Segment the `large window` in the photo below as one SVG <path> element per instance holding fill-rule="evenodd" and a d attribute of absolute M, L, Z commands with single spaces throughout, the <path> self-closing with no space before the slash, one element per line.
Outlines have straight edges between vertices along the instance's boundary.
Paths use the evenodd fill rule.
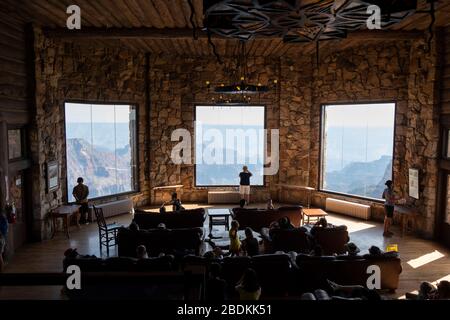
<path fill-rule="evenodd" d="M 242 170 L 243 165 L 247 165 L 252 174 L 251 185 L 264 185 L 263 173 L 265 137 L 264 133 L 265 125 L 265 107 L 261 106 L 196 106 L 195 142 L 196 150 L 196 170 L 195 181 L 197 186 L 234 186 L 239 185 L 239 174 Z"/>
<path fill-rule="evenodd" d="M 369 104 L 322 105 L 322 146 L 321 169 L 321 190 L 340 193 L 369 198 L 380 199 L 384 188 L 385 181 L 392 178 L 392 170 L 395 108 L 395 103 L 373 103 Z"/>
<path fill-rule="evenodd" d="M 73 201 L 72 191 L 78 177 L 83 177 L 90 190 L 89 198 L 94 198 L 135 191 L 137 187 L 135 178 L 136 166 L 136 114 L 135 107 L 131 105 L 95 104 L 66 103 L 65 108 L 66 140 L 67 174 L 68 200 Z"/>

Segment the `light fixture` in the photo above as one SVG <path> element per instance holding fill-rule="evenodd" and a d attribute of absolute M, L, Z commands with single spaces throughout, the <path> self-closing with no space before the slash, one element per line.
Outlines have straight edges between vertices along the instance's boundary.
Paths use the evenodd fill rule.
<path fill-rule="evenodd" d="M 247 62 L 247 56 L 245 48 L 245 42 L 241 40 L 240 44 L 240 53 L 237 59 L 237 70 L 236 75 L 240 75 L 239 79 L 234 80 L 232 84 L 228 85 L 222 84 L 214 89 L 216 93 L 229 94 L 252 94 L 268 92 L 270 88 L 259 83 L 256 85 L 245 82 L 248 77 Z"/>

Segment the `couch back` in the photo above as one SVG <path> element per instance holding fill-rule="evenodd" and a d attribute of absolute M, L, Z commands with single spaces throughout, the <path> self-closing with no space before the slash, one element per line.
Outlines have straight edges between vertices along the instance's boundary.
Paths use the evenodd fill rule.
<path fill-rule="evenodd" d="M 301 222 L 302 216 L 302 206 L 287 206 L 286 207 L 282 207 L 273 210 L 261 209 L 233 208 L 233 218 L 238 221 L 241 229 L 245 229 L 246 227 L 250 227 L 255 231 L 259 232 L 261 228 L 265 227 L 269 227 L 272 222 L 277 221 L 285 216 L 289 218 L 291 222 L 295 227 L 299 227 Z"/>
<path fill-rule="evenodd" d="M 249 257 L 245 256 L 231 257 L 226 257 L 220 262 L 222 266 L 222 273 L 223 279 L 227 282 L 228 286 L 229 294 L 235 293 L 234 289 L 247 268 L 253 268 L 256 272 L 264 295 L 269 294 L 287 294 L 290 283 L 290 278 L 292 275 L 292 264 L 290 258 L 287 254 L 266 254 Z"/>
<path fill-rule="evenodd" d="M 142 272 L 165 271 L 169 271 L 173 270 L 174 257 L 170 255 L 165 255 L 167 256 L 144 259 L 137 259 L 130 257 L 113 257 L 105 259 L 92 257 L 65 258 L 63 261 L 63 271 L 66 272 L 67 267 L 70 265 L 75 265 L 79 266 L 82 272 L 130 272 L 137 271 Z"/>
<path fill-rule="evenodd" d="M 313 237 L 314 235 L 315 244 L 320 245 L 322 248 L 324 255 L 341 254 L 345 253 L 345 244 L 348 244 L 349 238 L 348 232 L 346 226 L 338 226 L 333 228 L 315 228 Z"/>
<path fill-rule="evenodd" d="M 305 229 L 301 228 L 297 228 L 293 229 L 275 229 L 271 231 L 271 249 L 273 252 L 278 251 L 286 251 L 284 252 L 294 251 L 298 253 L 309 253 L 311 249 L 310 238 L 308 234 Z"/>
<path fill-rule="evenodd" d="M 136 257 L 136 250 L 139 245 L 144 245 L 146 248 L 149 256 L 155 256 L 162 252 L 177 255 L 186 252 L 192 252 L 198 255 L 202 241 L 202 236 L 203 232 L 202 228 L 164 229 L 163 230 L 155 229 L 132 231 L 127 228 L 120 228 L 118 232 L 118 255 L 128 257 Z"/>
<path fill-rule="evenodd" d="M 177 212 L 155 213 L 136 210 L 133 221 L 139 225 L 140 229 L 149 229 L 156 228 L 160 223 L 164 223 L 168 229 L 187 228 L 192 228 L 203 227 L 204 222 L 206 217 L 206 211 L 202 208 L 197 208 L 199 209 L 185 210 Z"/>
<path fill-rule="evenodd" d="M 319 288 L 324 289 L 328 289 L 327 279 L 335 282 L 341 285 L 361 285 L 367 288 L 367 279 L 371 275 L 367 273 L 367 268 L 371 265 L 376 265 L 380 267 L 381 275 L 381 289 L 386 289 L 394 291 L 398 288 L 399 277 L 402 270 L 400 258 L 385 257 L 381 257 L 370 259 L 362 258 L 354 260 L 342 259 L 333 256 L 317 257 L 309 257 L 302 255 L 298 255 L 296 261 L 299 269 L 297 281 L 298 285 L 302 291 L 314 290 Z"/>

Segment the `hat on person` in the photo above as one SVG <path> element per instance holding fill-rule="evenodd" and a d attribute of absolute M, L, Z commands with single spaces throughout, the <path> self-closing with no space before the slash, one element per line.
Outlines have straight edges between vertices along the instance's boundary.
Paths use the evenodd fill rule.
<path fill-rule="evenodd" d="M 360 249 L 352 242 L 350 242 L 345 245 L 346 250 L 350 253 L 352 253 L 356 254 L 360 252 Z"/>

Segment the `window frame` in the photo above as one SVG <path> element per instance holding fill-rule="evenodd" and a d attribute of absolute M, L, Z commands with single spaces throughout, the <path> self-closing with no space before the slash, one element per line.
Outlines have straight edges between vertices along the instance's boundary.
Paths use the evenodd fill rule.
<path fill-rule="evenodd" d="M 66 122 L 65 114 L 66 104 L 71 103 L 77 104 L 114 105 L 128 105 L 133 107 L 135 111 L 135 129 L 133 133 L 135 139 L 134 143 L 136 159 L 135 160 L 134 170 L 132 172 L 133 190 L 125 192 L 102 196 L 88 199 L 91 201 L 117 200 L 124 196 L 133 195 L 140 193 L 139 170 L 140 165 L 139 156 L 139 145 L 138 141 L 139 133 L 139 104 L 135 102 L 123 101 L 108 101 L 82 100 L 75 100 L 71 99 L 69 100 L 64 100 L 62 105 L 63 123 L 64 144 L 65 166 L 65 185 L 66 191 L 64 195 L 64 201 L 68 204 L 73 204 L 76 202 L 69 202 L 69 196 L 67 168 L 67 159 Z"/>
<path fill-rule="evenodd" d="M 335 105 L 357 105 L 364 104 L 368 105 L 373 104 L 394 104 L 393 145 L 392 156 L 391 179 L 395 185 L 394 175 L 395 151 L 395 144 L 397 124 L 397 100 L 371 100 L 369 101 L 351 101 L 328 102 L 324 102 L 320 104 L 320 119 L 319 128 L 320 132 L 319 147 L 319 156 L 318 179 L 318 191 L 326 194 L 335 195 L 361 200 L 364 200 L 379 203 L 384 203 L 383 199 L 374 198 L 357 195 L 329 190 L 323 188 L 323 179 L 324 171 L 323 173 L 324 155 L 324 145 L 323 140 L 325 132 L 325 128 L 324 124 L 325 118 L 325 110 L 326 106 Z"/>
<path fill-rule="evenodd" d="M 196 151 L 196 126 L 195 126 L 197 115 L 197 107 L 206 107 L 210 106 L 221 107 L 263 107 L 264 113 L 264 130 L 268 129 L 267 128 L 267 104 L 260 104 L 250 103 L 252 104 L 244 103 L 219 103 L 221 104 L 213 103 L 209 104 L 203 103 L 202 104 L 198 103 L 193 105 L 194 125 L 193 124 L 194 138 L 193 148 L 194 160 L 194 177 L 193 175 L 194 183 L 194 187 L 199 189 L 232 188 L 238 188 L 240 184 L 232 185 L 201 185 L 197 184 L 197 174 Z M 267 187 L 266 175 L 263 175 L 263 185 L 251 185 L 252 188 L 257 189 L 263 189 Z M 264 153 L 266 153 L 267 145 L 264 145 Z M 263 169 L 265 168 L 265 164 L 263 164 Z"/>

